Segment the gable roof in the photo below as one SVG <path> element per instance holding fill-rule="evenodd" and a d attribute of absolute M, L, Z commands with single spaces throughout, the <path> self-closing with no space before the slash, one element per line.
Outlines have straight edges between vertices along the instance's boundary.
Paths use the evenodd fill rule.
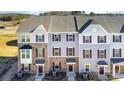
<path fill-rule="evenodd" d="M 78 29 L 79 28 L 83 27 L 82 26 L 88 22 L 88 20 L 92 19 L 93 21 L 90 23 L 94 24 L 98 24 L 102 26 L 107 32 L 112 33 L 120 33 L 122 27 L 124 23 L 124 16 L 96 16 L 92 17 L 86 16 L 77 16 Z M 81 32 L 85 29 L 82 30 L 80 28 L 80 33 Z"/>
<path fill-rule="evenodd" d="M 51 32 L 76 32 L 78 27 L 79 34 L 80 33 L 86 29 L 90 24 L 97 24 L 101 25 L 104 29 L 110 33 L 120 33 L 124 32 L 123 30 L 124 26 L 123 28 L 124 20 L 124 16 L 92 16 L 94 17 L 88 16 L 76 16 L 76 20 L 75 17 L 70 15 L 68 16 L 59 16 L 55 15 L 53 16 L 30 16 L 30 17 L 25 20 L 27 21 L 22 22 L 17 30 L 17 34 L 19 32 L 30 32 L 35 29 L 40 25 L 43 25 L 46 30 L 46 31 Z"/>

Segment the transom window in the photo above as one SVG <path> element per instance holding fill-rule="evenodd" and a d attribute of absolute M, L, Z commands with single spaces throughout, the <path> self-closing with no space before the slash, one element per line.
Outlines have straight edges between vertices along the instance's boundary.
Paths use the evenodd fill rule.
<path fill-rule="evenodd" d="M 91 36 L 83 36 L 83 43 L 91 43 L 92 39 L 91 41 Z"/>
<path fill-rule="evenodd" d="M 83 58 L 92 58 L 92 51 L 90 50 L 83 50 Z"/>
<path fill-rule="evenodd" d="M 75 41 L 75 35 L 73 34 L 67 34 L 66 39 L 68 41 Z"/>
<path fill-rule="evenodd" d="M 22 35 L 21 38 L 21 42 L 30 42 L 30 35 Z"/>
<path fill-rule="evenodd" d="M 106 36 L 98 36 L 98 43 L 106 43 Z"/>
<path fill-rule="evenodd" d="M 113 42 L 121 42 L 121 35 L 113 35 Z"/>
<path fill-rule="evenodd" d="M 75 48 L 67 48 L 67 56 L 75 56 Z"/>
<path fill-rule="evenodd" d="M 104 50 L 98 50 L 98 58 L 106 58 L 106 50 L 102 49 Z"/>
<path fill-rule="evenodd" d="M 30 50 L 28 49 L 24 49 L 22 50 L 21 51 L 23 60 L 24 59 L 29 59 L 30 57 Z"/>
<path fill-rule="evenodd" d="M 121 49 L 113 49 L 113 57 L 121 57 Z"/>
<path fill-rule="evenodd" d="M 44 35 L 36 35 L 36 42 L 44 42 Z"/>
<path fill-rule="evenodd" d="M 61 56 L 61 48 L 53 48 L 53 56 Z"/>
<path fill-rule="evenodd" d="M 58 34 L 53 34 L 52 37 L 53 37 L 53 41 L 61 41 L 61 35 L 60 34 L 56 35 Z"/>

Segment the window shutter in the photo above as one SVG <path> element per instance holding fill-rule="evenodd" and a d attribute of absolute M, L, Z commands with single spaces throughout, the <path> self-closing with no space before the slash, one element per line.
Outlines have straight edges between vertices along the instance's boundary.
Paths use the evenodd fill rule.
<path fill-rule="evenodd" d="M 99 59 L 99 49 L 97 52 L 97 56 Z"/>
<path fill-rule="evenodd" d="M 106 44 L 106 36 L 104 36 L 105 40 L 104 44 L 105 42 Z"/>
<path fill-rule="evenodd" d="M 83 58 L 85 58 L 85 50 L 83 50 Z"/>
<path fill-rule="evenodd" d="M 75 48 L 73 48 L 73 56 L 75 56 Z"/>
<path fill-rule="evenodd" d="M 113 42 L 115 42 L 115 35 L 113 35 Z"/>
<path fill-rule="evenodd" d="M 73 41 L 75 41 L 75 34 L 73 34 Z"/>
<path fill-rule="evenodd" d="M 68 41 L 68 33 L 66 36 L 66 41 Z"/>
<path fill-rule="evenodd" d="M 29 64 L 29 71 L 31 71 L 31 64 Z"/>
<path fill-rule="evenodd" d="M 90 35 L 90 43 L 92 43 L 92 39 Z"/>
<path fill-rule="evenodd" d="M 36 42 L 38 42 L 38 35 L 36 35 Z"/>
<path fill-rule="evenodd" d="M 113 57 L 115 57 L 115 49 L 113 49 Z"/>
<path fill-rule="evenodd" d="M 105 56 L 106 59 L 106 49 L 104 50 Z"/>
<path fill-rule="evenodd" d="M 24 71 L 24 64 L 22 64 L 22 71 Z"/>
<path fill-rule="evenodd" d="M 38 57 L 38 48 L 36 48 L 36 57 Z"/>
<path fill-rule="evenodd" d="M 43 47 L 43 57 L 45 57 L 45 49 Z"/>
<path fill-rule="evenodd" d="M 121 47 L 120 49 L 120 58 L 121 56 Z"/>
<path fill-rule="evenodd" d="M 59 33 L 59 41 L 61 41 L 61 35 Z"/>
<path fill-rule="evenodd" d="M 83 43 L 85 43 L 85 36 L 83 36 Z"/>
<path fill-rule="evenodd" d="M 59 48 L 59 56 L 61 56 L 61 48 Z"/>
<path fill-rule="evenodd" d="M 54 34 L 52 34 L 52 39 L 54 42 Z"/>
<path fill-rule="evenodd" d="M 120 36 L 120 43 L 121 41 L 121 34 Z"/>
<path fill-rule="evenodd" d="M 92 58 L 92 50 L 90 50 L 90 58 Z"/>
<path fill-rule="evenodd" d="M 97 42 L 99 43 L 99 35 L 97 38 Z"/>
<path fill-rule="evenodd" d="M 54 55 L 54 47 L 53 49 L 53 57 Z"/>
<path fill-rule="evenodd" d="M 44 35 L 42 35 L 42 42 L 44 42 Z"/>
<path fill-rule="evenodd" d="M 66 54 L 68 57 L 68 48 L 66 48 Z"/>

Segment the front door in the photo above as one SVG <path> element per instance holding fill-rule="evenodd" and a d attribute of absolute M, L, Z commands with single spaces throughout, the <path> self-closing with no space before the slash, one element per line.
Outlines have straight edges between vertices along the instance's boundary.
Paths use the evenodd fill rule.
<path fill-rule="evenodd" d="M 38 69 L 39 74 L 42 74 L 43 72 L 43 66 L 39 66 Z"/>
<path fill-rule="evenodd" d="M 73 72 L 73 65 L 69 65 L 69 72 Z"/>
<path fill-rule="evenodd" d="M 104 74 L 104 67 L 100 67 L 99 72 L 100 74 Z"/>

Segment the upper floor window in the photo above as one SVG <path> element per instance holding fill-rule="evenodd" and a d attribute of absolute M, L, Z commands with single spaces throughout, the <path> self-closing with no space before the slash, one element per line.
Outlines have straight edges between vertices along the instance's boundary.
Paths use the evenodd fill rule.
<path fill-rule="evenodd" d="M 75 48 L 67 48 L 66 50 L 67 56 L 75 56 Z"/>
<path fill-rule="evenodd" d="M 113 57 L 121 57 L 121 49 L 113 49 Z"/>
<path fill-rule="evenodd" d="M 113 35 L 113 42 L 121 42 L 121 35 Z"/>
<path fill-rule="evenodd" d="M 61 48 L 53 48 L 53 56 L 61 56 Z"/>
<path fill-rule="evenodd" d="M 22 49 L 24 50 L 21 50 L 22 58 L 25 59 L 29 59 L 30 57 L 30 50 L 26 49 Z"/>
<path fill-rule="evenodd" d="M 98 43 L 106 43 L 106 36 L 98 36 Z"/>
<path fill-rule="evenodd" d="M 61 41 L 61 35 L 60 34 L 56 35 L 58 34 L 54 34 L 52 35 L 53 41 Z"/>
<path fill-rule="evenodd" d="M 22 35 L 21 38 L 21 42 L 30 42 L 30 35 Z"/>
<path fill-rule="evenodd" d="M 45 52 L 44 48 L 36 48 L 36 57 L 45 57 Z"/>
<path fill-rule="evenodd" d="M 92 50 L 83 50 L 83 58 L 92 58 Z"/>
<path fill-rule="evenodd" d="M 106 50 L 105 49 L 103 50 L 98 50 L 98 58 L 106 58 Z"/>
<path fill-rule="evenodd" d="M 44 35 L 36 35 L 36 42 L 44 42 Z"/>
<path fill-rule="evenodd" d="M 83 43 L 91 43 L 93 41 L 91 39 L 93 38 L 90 36 L 83 36 Z"/>
<path fill-rule="evenodd" d="M 66 36 L 66 40 L 69 41 L 75 41 L 75 35 L 73 34 L 67 34 Z"/>

